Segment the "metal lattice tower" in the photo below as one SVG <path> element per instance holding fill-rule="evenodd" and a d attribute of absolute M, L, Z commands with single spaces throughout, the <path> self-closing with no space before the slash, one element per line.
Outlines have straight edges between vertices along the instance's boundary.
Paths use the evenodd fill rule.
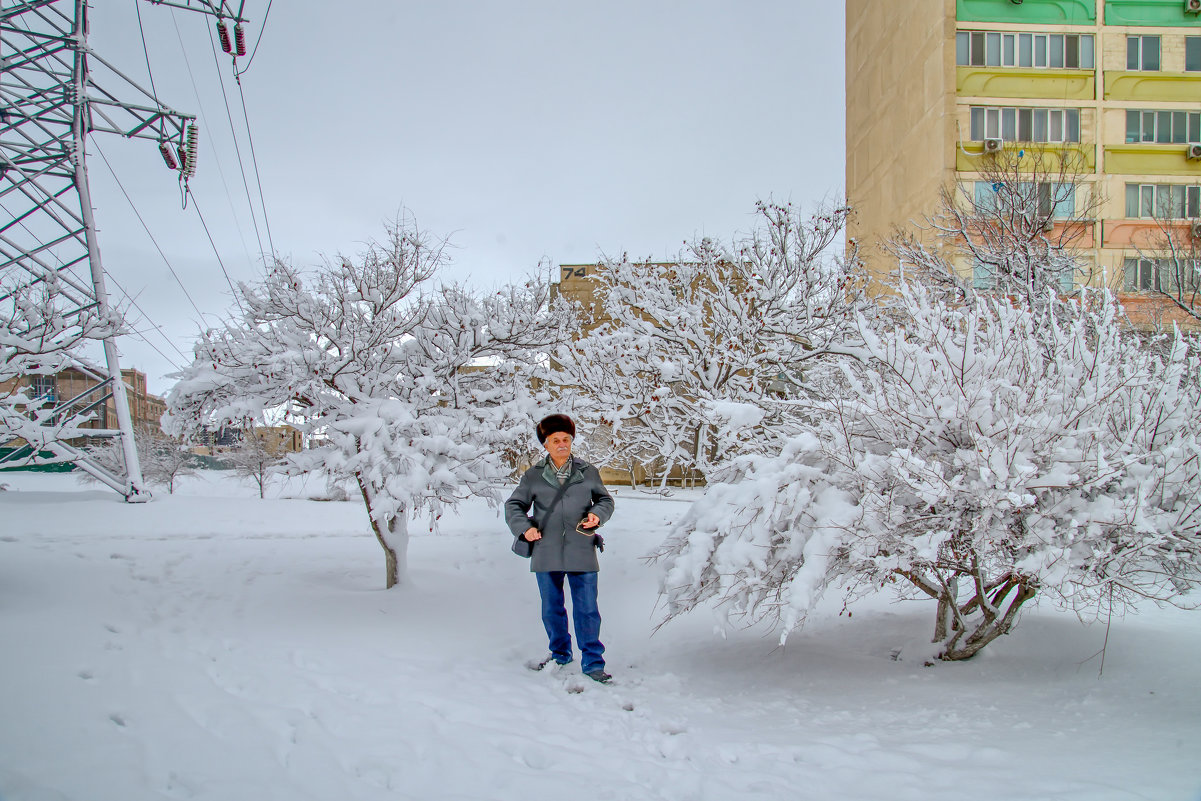
<path fill-rule="evenodd" d="M 0 209 L 0 303 L 11 302 L 15 288 L 34 287 L 55 276 L 69 319 L 90 310 L 108 312 L 109 304 L 88 183 L 85 147 L 87 135 L 98 131 L 157 141 L 164 160 L 186 180 L 196 170 L 196 117 L 173 111 L 88 48 L 88 0 L 37 0 L 0 3 Z M 118 476 L 92 461 L 84 451 L 68 442 L 55 440 L 46 445 L 58 458 L 67 458 L 132 501 L 148 500 L 139 464 L 129 406 L 115 342 L 110 338 L 103 340 L 104 365 L 95 365 L 76 358 L 76 368 L 99 383 L 85 394 L 57 404 L 56 412 L 71 413 L 99 407 L 112 399 L 117 428 L 89 430 L 88 435 L 120 438 L 127 474 Z M 241 23 L 241 5 L 235 13 L 227 0 L 148 0 L 152 4 L 192 10 L 217 17 L 224 37 L 224 19 Z M 138 102 L 123 101 L 119 96 L 133 96 Z"/>

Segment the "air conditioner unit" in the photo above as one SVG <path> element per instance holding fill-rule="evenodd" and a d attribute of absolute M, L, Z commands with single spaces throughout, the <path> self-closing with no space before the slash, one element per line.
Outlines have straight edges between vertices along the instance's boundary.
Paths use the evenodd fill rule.
<path fill-rule="evenodd" d="M 1184 9 L 1185 13 L 1196 14 L 1201 14 L 1201 0 L 1184 0 Z"/>
<path fill-rule="evenodd" d="M 1055 228 L 1055 223 L 1052 219 L 1048 219 L 1043 223 L 1042 230 L 1044 232 L 1050 232 Z"/>
<path fill-rule="evenodd" d="M 1004 139 L 993 137 L 983 139 L 983 153 L 997 153 L 1003 150 L 1004 144 Z"/>
<path fill-rule="evenodd" d="M 1191 224 L 1191 234 L 1194 239 L 1201 240 L 1201 220 L 1194 220 Z"/>
<path fill-rule="evenodd" d="M 1201 160 L 1201 144 L 1195 143 L 1187 146 L 1186 153 L 1187 158 L 1191 160 Z"/>

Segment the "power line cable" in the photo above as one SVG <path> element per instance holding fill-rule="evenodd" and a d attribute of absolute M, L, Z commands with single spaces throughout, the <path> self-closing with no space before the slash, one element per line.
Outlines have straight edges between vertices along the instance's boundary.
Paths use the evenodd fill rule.
<path fill-rule="evenodd" d="M 251 131 L 244 93 L 240 76 L 235 75 L 241 101 L 243 113 L 256 181 L 259 192 L 261 207 L 268 238 L 268 243 L 273 257 L 275 252 L 265 201 L 261 179 L 261 172 L 257 163 L 253 137 Z"/>
<path fill-rule="evenodd" d="M 110 172 L 122 193 L 131 207 L 143 228 L 166 265 L 197 314 L 200 320 L 203 320 L 204 315 L 184 285 L 182 281 L 150 230 L 144 219 L 121 182 L 102 150 L 93 139 L 92 144 Z"/>
<path fill-rule="evenodd" d="M 254 46 L 244 68 L 234 74 L 239 77 L 249 70 L 263 36 L 271 9 L 273 0 L 269 0 Z"/>
<path fill-rule="evenodd" d="M 225 88 L 224 77 L 217 55 L 217 46 L 211 30 L 208 31 L 214 61 L 229 123 L 244 187 L 259 248 L 260 255 L 264 253 L 262 238 L 250 193 L 249 186 L 246 176 L 244 164 L 238 142 L 237 133 L 229 106 L 227 93 Z"/>
<path fill-rule="evenodd" d="M 227 179 L 218 154 L 214 147 L 212 153 L 232 216 L 243 250 L 246 255 L 248 264 L 253 265 L 256 260 L 251 254 L 247 244 L 245 235 L 238 211 L 235 206 Z M 207 121 L 209 119 L 200 95 L 195 75 L 191 67 L 187 52 L 174 9 L 171 9 L 172 18 L 177 38 L 197 103 L 200 110 L 200 116 Z"/>
<path fill-rule="evenodd" d="M 240 309 L 242 308 L 241 300 L 229 274 L 220 256 L 207 224 L 199 207 L 194 194 L 189 187 L 184 190 L 190 198 L 212 247 L 215 255 L 228 284 L 232 294 Z"/>
<path fill-rule="evenodd" d="M 151 67 L 147 44 L 140 10 L 141 4 L 140 0 L 133 0 L 137 14 L 139 29 L 149 78 L 151 87 L 151 93 L 157 105 L 162 105 L 158 98 L 153 73 Z"/>

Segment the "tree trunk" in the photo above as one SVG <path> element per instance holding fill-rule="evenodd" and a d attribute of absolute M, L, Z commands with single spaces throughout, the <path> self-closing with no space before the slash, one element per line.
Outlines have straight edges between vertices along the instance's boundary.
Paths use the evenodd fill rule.
<path fill-rule="evenodd" d="M 407 515 L 403 509 L 382 521 L 378 520 L 373 508 L 371 491 L 361 477 L 355 477 L 364 499 L 373 531 L 385 554 L 385 587 L 389 589 L 404 581 L 407 571 L 407 547 L 409 538 Z"/>
<path fill-rule="evenodd" d="M 1015 622 L 1019 608 L 1036 594 L 1036 589 L 1017 579 L 1007 579 L 978 594 L 962 606 L 958 606 L 950 590 L 938 600 L 939 618 L 936 622 L 934 643 L 940 644 L 939 659 L 945 661 L 960 661 L 969 659 L 994 640 L 1010 631 Z"/>
<path fill-rule="evenodd" d="M 1037 587 L 1029 578 L 1010 573 L 990 579 L 977 572 L 955 572 L 946 577 L 935 571 L 926 573 L 916 570 L 896 570 L 895 574 L 904 578 L 937 602 L 934 635 L 931 642 L 940 646 L 936 658 L 943 661 L 958 661 L 969 659 L 991 642 L 1011 630 L 1021 606 L 1036 595 Z M 972 597 L 961 605 L 958 600 L 961 581 L 975 586 Z"/>

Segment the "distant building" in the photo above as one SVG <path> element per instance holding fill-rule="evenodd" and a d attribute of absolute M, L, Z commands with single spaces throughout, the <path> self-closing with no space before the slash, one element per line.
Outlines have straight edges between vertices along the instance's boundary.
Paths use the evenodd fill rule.
<path fill-rule="evenodd" d="M 248 429 L 230 426 L 225 426 L 213 432 L 204 432 L 194 437 L 192 451 L 201 456 L 218 456 L 223 452 L 239 449 L 247 436 L 253 436 L 263 442 L 269 452 L 278 455 L 298 452 L 304 448 L 303 434 L 291 426 L 281 426 L 255 426 Z"/>
<path fill-rule="evenodd" d="M 597 294 L 598 285 L 595 275 L 597 264 L 564 264 L 559 266 L 558 282 L 551 285 L 551 298 L 561 296 L 580 305 L 584 316 L 582 331 L 587 333 L 612 320 L 605 312 L 603 301 Z M 666 481 L 667 485 L 696 486 L 705 484 L 703 475 L 695 471 L 676 466 L 664 476 L 664 462 L 657 454 L 646 454 L 644 458 L 633 464 L 607 464 L 599 466 L 602 478 L 607 484 L 656 486 Z M 607 429 L 581 433 L 582 437 L 600 440 L 612 434 Z M 676 264 L 672 262 L 663 262 L 656 265 L 669 272 Z"/>
<path fill-rule="evenodd" d="M 33 397 L 46 400 L 51 407 L 81 398 L 62 411 L 65 416 L 83 411 L 90 405 L 88 411 L 94 418 L 82 424 L 81 428 L 102 429 L 117 428 L 115 407 L 111 397 L 101 400 L 96 393 L 87 393 L 102 382 L 75 368 L 66 368 L 53 376 L 27 376 L 0 383 L 0 393 L 10 393 L 19 388 L 28 387 Z M 132 423 L 135 431 L 145 426 L 156 432 L 161 432 L 161 418 L 166 410 L 166 400 L 148 392 L 145 374 L 135 369 L 127 368 L 122 370 L 123 378 L 128 387 L 127 395 Z"/>
<path fill-rule="evenodd" d="M 1100 202 L 1078 249 L 1091 264 L 1096 283 L 1106 274 L 1133 316 L 1173 318 L 1165 299 L 1152 292 L 1162 273 L 1140 248 L 1158 224 L 1152 217 L 1168 217 L 1182 238 L 1201 245 L 1201 42 L 1201 15 L 1195 0 L 850 0 L 846 4 L 846 181 L 848 200 L 857 211 L 847 230 L 876 278 L 893 267 L 880 248 L 895 228 L 911 229 L 935 209 L 941 187 L 959 184 L 978 194 L 981 164 L 999 154 L 1071 154 L 1083 167 L 1077 190 Z M 973 266 L 959 265 L 968 278 Z"/>

